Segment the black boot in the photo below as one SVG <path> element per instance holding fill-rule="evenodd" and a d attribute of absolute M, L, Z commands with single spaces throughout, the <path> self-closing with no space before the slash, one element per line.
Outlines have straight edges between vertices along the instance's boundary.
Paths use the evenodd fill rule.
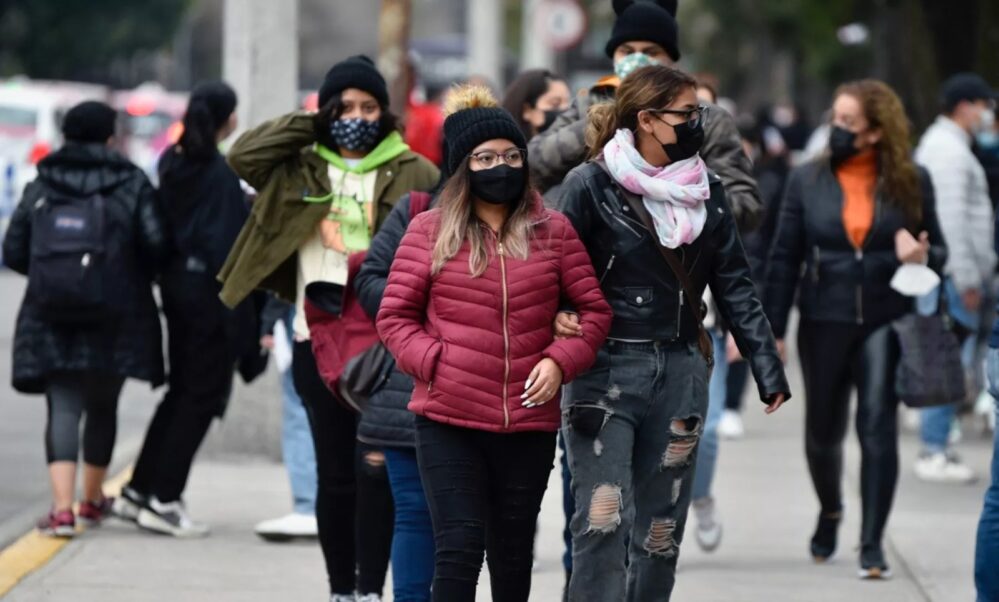
<path fill-rule="evenodd" d="M 835 552 L 837 544 L 837 535 L 838 527 L 842 517 L 842 512 L 837 512 L 830 514 L 820 514 L 816 528 L 810 543 L 810 548 L 811 554 L 816 563 L 821 563 L 827 561 Z"/>
<path fill-rule="evenodd" d="M 860 568 L 857 575 L 862 579 L 887 579 L 892 576 L 892 572 L 886 561 L 882 548 L 878 545 L 866 545 L 861 547 L 860 558 Z"/>

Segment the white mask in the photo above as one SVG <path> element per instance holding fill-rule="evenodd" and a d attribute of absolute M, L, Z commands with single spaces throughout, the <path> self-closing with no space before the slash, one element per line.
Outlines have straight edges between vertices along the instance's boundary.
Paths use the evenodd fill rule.
<path fill-rule="evenodd" d="M 980 114 L 978 126 L 976 130 L 976 133 L 988 132 L 992 130 L 995 124 L 995 113 L 993 109 L 988 108 L 981 110 Z"/>

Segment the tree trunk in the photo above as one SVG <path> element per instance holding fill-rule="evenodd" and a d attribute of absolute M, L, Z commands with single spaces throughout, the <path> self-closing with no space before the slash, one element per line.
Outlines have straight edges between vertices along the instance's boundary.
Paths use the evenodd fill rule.
<path fill-rule="evenodd" d="M 412 9 L 410 0 L 382 0 L 379 22 L 379 45 L 378 68 L 385 77 L 388 84 L 392 112 L 404 119 L 411 85 L 411 71 L 408 59 L 408 52 Z"/>

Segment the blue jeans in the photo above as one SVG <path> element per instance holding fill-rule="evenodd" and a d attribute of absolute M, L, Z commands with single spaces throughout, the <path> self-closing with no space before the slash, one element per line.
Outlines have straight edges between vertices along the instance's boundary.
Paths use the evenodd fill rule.
<path fill-rule="evenodd" d="M 383 448 L 395 507 L 395 523 L 391 554 L 391 563 L 393 582 L 393 598 L 398 602 L 426 602 L 431 599 L 430 594 L 434 571 L 435 546 L 431 518 L 420 476 L 415 449 Z"/>
<path fill-rule="evenodd" d="M 710 497 L 712 484 L 715 473 L 719 448 L 718 426 L 726 406 L 728 367 L 726 355 L 726 336 L 711 329 L 710 333 L 714 346 L 714 354 L 715 362 L 709 383 L 708 396 L 708 409 L 703 432 L 698 449 L 692 495 L 693 501 Z"/>
<path fill-rule="evenodd" d="M 290 368 L 280 375 L 283 401 L 282 418 L 282 454 L 285 466 L 288 473 L 293 497 L 293 508 L 296 513 L 311 515 L 315 514 L 317 483 L 317 472 L 314 445 L 306 411 L 302 401 L 295 389 L 292 372 Z M 283 320 L 290 344 L 293 344 L 292 328 L 294 313 L 293 308 Z"/>
<path fill-rule="evenodd" d="M 991 485 L 985 495 L 984 506 L 978 527 L 975 568 L 975 580 L 978 598 L 978 602 L 985 602 L 999 600 L 999 428 L 997 428 L 994 438 L 994 445 L 991 471 L 992 475 Z M 999 399 L 999 349 L 989 349 L 987 363 L 989 388 L 994 398 Z M 995 409 L 998 424 L 999 422 L 999 401 Z"/>
<path fill-rule="evenodd" d="M 957 403 L 927 408 L 921 411 L 921 438 L 925 453 L 941 453 L 947 450 L 950 431 L 957 412 Z M 949 313 L 956 322 L 973 333 L 979 332 L 980 315 L 965 308 L 960 294 L 952 280 L 946 279 L 944 283 Z M 937 309 L 938 290 L 935 290 L 918 300 L 918 311 L 924 315 L 934 313 Z M 968 370 L 974 362 L 976 342 L 976 336 L 972 334 L 964 343 L 962 349 L 962 361 Z"/>

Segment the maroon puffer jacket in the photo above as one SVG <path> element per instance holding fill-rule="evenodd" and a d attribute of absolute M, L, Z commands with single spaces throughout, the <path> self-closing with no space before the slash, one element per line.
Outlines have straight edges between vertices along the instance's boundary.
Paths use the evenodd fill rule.
<path fill-rule="evenodd" d="M 493 236 L 487 272 L 477 278 L 470 277 L 468 263 L 470 246 L 467 242 L 437 275 L 431 275 L 431 254 L 440 217 L 439 209 L 426 212 L 413 219 L 396 253 L 377 319 L 378 332 L 403 371 L 413 376 L 417 383 L 409 408 L 415 413 L 437 421 L 463 427 L 497 432 L 556 431 L 561 423 L 558 397 L 536 408 L 523 408 L 521 399 L 527 377 L 541 358 L 549 357 L 558 364 L 567 383 L 590 367 L 609 330 L 612 313 L 602 294 L 586 250 L 568 220 L 561 214 L 543 208 L 539 195 L 535 200 L 533 236 L 527 261 L 498 254 Z M 563 298 L 579 313 L 583 336 L 555 342 L 552 325 Z"/>

